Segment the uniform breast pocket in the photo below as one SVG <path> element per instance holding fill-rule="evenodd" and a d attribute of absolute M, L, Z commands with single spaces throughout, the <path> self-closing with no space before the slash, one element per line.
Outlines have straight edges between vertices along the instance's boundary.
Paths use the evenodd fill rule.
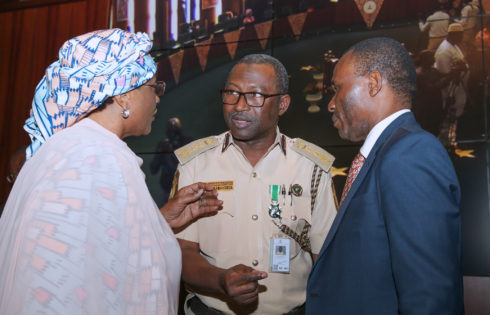
<path fill-rule="evenodd" d="M 199 228 L 199 242 L 201 251 L 208 256 L 213 257 L 222 253 L 230 251 L 233 247 L 234 243 L 234 235 L 236 220 L 235 216 L 234 195 L 234 191 L 219 191 L 219 199 L 223 200 L 223 209 L 219 211 L 214 215 L 207 217 L 201 218 L 197 221 Z"/>

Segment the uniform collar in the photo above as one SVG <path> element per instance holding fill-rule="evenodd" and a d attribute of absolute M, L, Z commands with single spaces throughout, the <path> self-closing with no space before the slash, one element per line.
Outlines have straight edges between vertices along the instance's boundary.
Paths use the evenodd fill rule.
<path fill-rule="evenodd" d="M 276 131 L 276 137 L 273 143 L 269 149 L 268 152 L 269 152 L 277 145 L 279 145 L 284 155 L 286 155 L 286 136 L 281 133 L 280 132 L 279 128 L 277 126 Z M 226 132 L 222 147 L 222 153 L 226 151 L 234 142 L 233 138 L 230 131 Z M 239 146 L 234 145 L 237 147 Z"/>

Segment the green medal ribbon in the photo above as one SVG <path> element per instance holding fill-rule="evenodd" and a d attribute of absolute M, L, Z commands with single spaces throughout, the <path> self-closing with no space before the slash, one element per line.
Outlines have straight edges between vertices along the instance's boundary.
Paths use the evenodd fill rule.
<path fill-rule="evenodd" d="M 281 191 L 281 185 L 269 185 L 269 192 L 271 195 L 271 204 L 269 207 L 269 215 L 273 218 L 280 218 L 281 210 L 281 209 L 278 202 L 278 197 Z"/>
<path fill-rule="evenodd" d="M 272 201 L 278 201 L 278 196 L 281 190 L 281 185 L 269 185 L 269 192 L 272 196 Z"/>

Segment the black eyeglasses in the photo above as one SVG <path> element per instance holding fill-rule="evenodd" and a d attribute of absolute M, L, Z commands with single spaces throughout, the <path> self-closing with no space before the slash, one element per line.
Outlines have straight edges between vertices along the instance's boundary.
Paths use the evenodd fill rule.
<path fill-rule="evenodd" d="M 230 105 L 234 105 L 238 104 L 241 96 L 243 95 L 245 99 L 246 104 L 251 107 L 262 107 L 264 104 L 266 99 L 271 97 L 278 96 L 286 95 L 288 93 L 266 94 L 255 92 L 241 92 L 233 90 L 227 89 L 220 90 L 222 101 L 225 104 Z"/>
<path fill-rule="evenodd" d="M 166 86 L 166 83 L 163 81 L 158 81 L 154 84 L 145 84 L 145 86 L 148 86 L 154 88 L 155 92 L 156 95 L 161 96 L 164 94 Z"/>

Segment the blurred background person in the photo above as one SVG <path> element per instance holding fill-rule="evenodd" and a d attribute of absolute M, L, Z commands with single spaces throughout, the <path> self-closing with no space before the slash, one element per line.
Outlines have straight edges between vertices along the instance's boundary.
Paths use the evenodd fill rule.
<path fill-rule="evenodd" d="M 458 23 L 452 23 L 448 29 L 448 38 L 442 42 L 435 54 L 435 68 L 444 75 L 448 81 L 447 86 L 442 89 L 442 97 L 444 113 L 444 117 L 441 126 L 439 138 L 444 145 L 449 146 L 456 146 L 456 135 L 457 121 L 464 111 L 467 101 L 467 87 L 469 75 L 468 65 L 464 55 L 460 47 L 463 37 L 463 27 Z"/>
<path fill-rule="evenodd" d="M 32 105 L 32 112 L 24 127 L 33 141 L 26 151 L 27 161 L 22 168 L 9 195 L 0 224 L 0 314 L 177 314 L 181 268 L 181 252 L 172 230 L 205 213 L 217 211 L 220 204 L 212 187 L 202 183 L 193 184 L 180 190 L 172 200 L 159 210 L 150 195 L 141 169 L 142 159 L 135 155 L 122 139 L 128 136 L 148 135 L 165 83 L 156 81 L 156 65 L 149 54 L 152 44 L 146 33 L 134 34 L 117 29 L 109 29 L 85 34 L 66 41 L 59 51 L 59 59 L 50 65 L 36 89 Z M 201 198 L 205 192 L 211 198 Z"/>
<path fill-rule="evenodd" d="M 475 54 L 480 56 L 484 56 L 485 60 L 485 69 L 487 77 L 490 72 L 490 61 L 488 57 L 490 50 L 490 19 L 485 22 L 485 27 L 476 34 L 474 40 Z M 482 68 L 481 66 L 481 62 L 477 62 L 478 58 L 473 62 L 474 66 L 470 69 L 475 70 L 475 77 L 481 77 Z M 479 86 L 483 86 L 482 82 L 480 82 Z"/>
<path fill-rule="evenodd" d="M 485 27 L 476 34 L 474 40 L 474 44 L 477 49 L 486 49 L 490 48 L 490 34 L 489 30 L 490 24 L 490 20 L 488 20 L 485 25 Z M 483 44 L 482 41 L 482 37 L 483 39 Z"/>
<path fill-rule="evenodd" d="M 447 31 L 450 17 L 446 10 L 446 4 L 438 3 L 435 12 L 428 17 L 425 22 L 419 20 L 419 28 L 422 33 L 428 31 L 429 39 L 427 48 L 428 50 L 435 51 L 443 40 L 447 37 Z"/>
<path fill-rule="evenodd" d="M 249 8 L 248 7 L 245 11 L 244 17 L 242 23 L 243 25 L 250 24 L 254 23 L 255 21 L 255 17 L 253 15 L 253 10 Z"/>
<path fill-rule="evenodd" d="M 451 20 L 451 22 L 456 22 L 461 15 L 461 11 L 463 7 L 463 3 L 462 0 L 453 0 L 449 1 L 448 13 L 449 13 Z"/>
<path fill-rule="evenodd" d="M 465 4 L 461 12 L 461 18 L 456 21 L 462 25 L 464 30 L 463 33 L 462 45 L 466 56 L 474 49 L 473 45 L 473 41 L 476 34 L 478 30 L 477 25 L 478 19 L 477 15 L 478 15 L 480 11 L 479 6 L 479 0 L 465 0 Z"/>
<path fill-rule="evenodd" d="M 160 185 L 163 191 L 162 192 L 163 195 L 161 201 L 157 206 L 161 206 L 167 202 L 172 188 L 173 177 L 178 165 L 178 161 L 174 153 L 175 150 L 191 142 L 193 139 L 183 134 L 182 125 L 178 117 L 168 119 L 166 133 L 167 137 L 158 143 L 154 157 L 151 162 L 150 167 L 151 174 L 157 174 L 161 169 L 160 180 Z"/>

